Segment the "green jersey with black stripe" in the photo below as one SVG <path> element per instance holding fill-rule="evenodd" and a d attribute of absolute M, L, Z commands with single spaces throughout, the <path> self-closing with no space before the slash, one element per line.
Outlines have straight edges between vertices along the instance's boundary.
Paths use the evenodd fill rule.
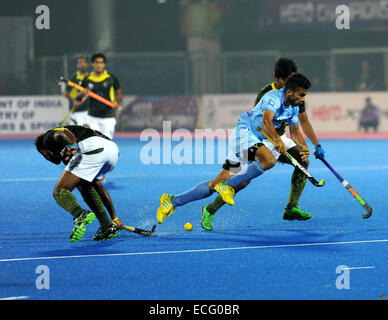
<path fill-rule="evenodd" d="M 272 90 L 276 89 L 275 84 L 274 82 L 270 84 L 268 84 L 262 88 L 259 92 L 255 101 L 254 107 L 255 106 L 256 106 L 264 95 L 268 92 Z M 286 126 L 286 122 L 285 124 L 277 128 L 276 130 L 279 135 L 280 136 L 284 134 L 285 132 Z M 299 113 L 302 113 L 306 111 L 305 108 L 305 104 L 303 101 L 299 106 Z"/>
<path fill-rule="evenodd" d="M 82 85 L 83 87 L 88 88 L 95 93 L 108 100 L 112 102 L 116 102 L 116 96 L 115 92 L 120 89 L 120 85 L 118 80 L 113 74 L 109 73 L 105 70 L 101 75 L 97 76 L 92 72 L 83 80 Z M 114 109 L 95 99 L 91 98 L 89 100 L 89 104 L 88 115 L 99 118 L 106 118 L 115 117 L 115 111 Z"/>

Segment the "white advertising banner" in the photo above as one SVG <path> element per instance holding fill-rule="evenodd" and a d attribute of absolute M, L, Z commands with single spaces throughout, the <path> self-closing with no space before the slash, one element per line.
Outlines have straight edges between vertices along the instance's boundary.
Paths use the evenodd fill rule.
<path fill-rule="evenodd" d="M 44 132 L 56 126 L 63 118 L 69 110 L 69 101 L 63 96 L 57 95 L 59 96 L 0 96 L 0 135 L 25 134 L 32 134 Z"/>
<path fill-rule="evenodd" d="M 376 106 L 379 110 L 379 121 L 378 132 L 383 133 L 388 133 L 388 92 L 345 92 L 341 93 L 309 93 L 306 99 L 306 111 L 316 133 L 355 133 L 359 130 L 358 126 L 361 113 L 366 104 L 366 98 L 369 97 L 372 105 Z M 225 94 L 223 95 L 207 95 L 203 96 L 203 103 L 204 107 L 203 118 L 203 126 L 214 130 L 219 128 L 228 129 L 234 129 L 240 114 L 252 109 L 256 96 L 255 94 Z"/>
<path fill-rule="evenodd" d="M 379 110 L 379 133 L 388 133 L 388 92 L 344 92 L 342 93 L 311 93 L 307 96 L 306 103 L 307 113 L 316 133 L 356 133 L 359 129 L 358 125 L 361 113 L 366 104 L 366 100 L 369 96 L 372 105 L 376 106 Z M 69 110 L 69 102 L 64 96 L 0 96 L 0 135 L 12 135 L 35 134 L 41 133 L 54 127 L 60 122 Z M 251 110 L 257 94 L 221 94 L 219 95 L 206 95 L 196 98 L 199 104 L 202 99 L 202 112 L 196 111 L 194 124 L 190 126 L 191 130 L 202 127 L 206 129 L 222 129 L 226 130 L 234 128 L 241 113 Z M 120 128 L 124 123 L 121 118 L 123 112 L 118 112 L 118 131 L 139 131 L 143 128 Z M 126 97 L 126 104 L 134 103 L 136 97 Z M 169 112 L 164 106 L 158 111 L 162 114 Z M 147 113 L 142 103 L 139 111 Z M 140 121 L 139 115 L 131 115 L 135 120 Z M 193 117 L 190 112 L 184 111 L 187 117 Z M 172 105 L 169 99 L 167 105 Z"/>
<path fill-rule="evenodd" d="M 232 129 L 236 126 L 239 115 L 244 112 L 248 111 L 252 109 L 257 95 L 255 94 L 223 94 L 219 95 L 203 95 L 203 128 L 215 130 L 221 128 L 226 130 L 228 129 Z"/>
<path fill-rule="evenodd" d="M 366 105 L 366 99 L 370 97 L 370 104 L 379 108 L 379 121 L 378 132 L 384 133 L 388 133 L 388 92 L 357 92 L 351 93 L 347 92 L 345 93 L 310 93 L 306 99 L 306 111 L 310 121 L 317 133 L 354 133 L 358 132 L 359 119 L 362 111 Z"/>

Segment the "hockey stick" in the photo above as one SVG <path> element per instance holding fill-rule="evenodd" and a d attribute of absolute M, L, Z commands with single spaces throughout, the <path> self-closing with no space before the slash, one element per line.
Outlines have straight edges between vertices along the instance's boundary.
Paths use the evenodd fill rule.
<path fill-rule="evenodd" d="M 298 161 L 287 152 L 286 155 L 291 162 L 293 166 L 297 168 L 302 171 L 307 178 L 313 185 L 317 187 L 321 187 L 324 186 L 325 182 L 324 180 L 320 180 L 319 182 L 301 165 Z M 259 127 L 256 129 L 262 134 L 273 144 L 274 144 L 274 142 L 272 138 L 265 132 Z"/>
<path fill-rule="evenodd" d="M 78 107 L 74 106 L 73 106 L 64 117 L 59 124 L 59 125 L 63 125 L 65 122 L 69 117 L 76 109 Z M 89 96 L 85 97 L 81 100 L 80 105 L 84 103 Z"/>
<path fill-rule="evenodd" d="M 70 115 L 75 111 L 76 107 L 74 106 L 73 106 L 64 117 L 59 123 L 59 125 L 63 125 Z"/>
<path fill-rule="evenodd" d="M 97 94 L 92 91 L 89 91 L 87 95 L 103 103 L 108 106 L 112 107 L 113 108 L 121 109 L 121 106 L 118 106 L 114 103 L 104 98 Z M 64 79 L 66 78 L 61 77 L 59 81 L 60 82 L 64 82 L 68 85 L 80 91 L 87 89 L 69 80 Z"/>
<path fill-rule="evenodd" d="M 156 225 L 153 226 L 151 230 L 144 230 L 137 228 L 129 226 L 124 225 L 124 229 L 128 231 L 143 235 L 144 236 L 149 236 L 155 231 L 156 227 Z"/>
<path fill-rule="evenodd" d="M 365 219 L 369 218 L 372 214 L 372 209 L 366 201 L 358 194 L 340 174 L 334 170 L 330 164 L 323 158 L 321 157 L 316 157 L 319 159 L 325 164 L 341 183 L 352 195 L 365 209 L 368 212 L 362 216 Z"/>

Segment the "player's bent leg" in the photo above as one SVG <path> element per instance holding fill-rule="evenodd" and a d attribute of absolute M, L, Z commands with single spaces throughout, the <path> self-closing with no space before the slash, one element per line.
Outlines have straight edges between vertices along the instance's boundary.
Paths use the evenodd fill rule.
<path fill-rule="evenodd" d="M 208 204 L 202 208 L 202 215 L 201 226 L 206 230 L 212 230 L 211 224 L 215 214 L 225 203 L 219 194 L 210 204 Z M 229 161 L 227 160 L 224 165 L 220 173 L 215 180 L 209 181 L 209 188 L 214 188 L 219 183 L 225 180 L 234 175 L 234 172 L 231 172 L 228 168 L 224 167 L 227 166 Z M 235 191 L 236 193 L 245 188 L 251 181 L 248 181 L 241 184 L 237 187 Z M 237 165 L 240 167 L 240 164 Z"/>
<path fill-rule="evenodd" d="M 214 214 L 211 214 L 207 209 L 208 205 L 202 208 L 202 212 L 201 227 L 206 230 L 210 231 L 213 230 L 212 221 L 214 217 Z"/>
<path fill-rule="evenodd" d="M 91 184 L 81 184 L 77 187 L 80 192 L 85 202 L 89 207 L 95 214 L 100 224 L 100 229 L 105 229 L 110 225 L 111 221 L 107 214 L 102 200 L 99 194 Z"/>
<path fill-rule="evenodd" d="M 182 193 L 175 196 L 166 194 L 163 194 L 160 200 L 160 205 L 157 212 L 157 219 L 158 223 L 162 223 L 167 216 L 171 215 L 175 211 L 177 207 L 182 206 L 190 202 L 196 201 L 210 196 L 214 192 L 209 189 L 209 181 L 205 181 L 198 184 L 192 188 Z"/>
<path fill-rule="evenodd" d="M 213 208 L 210 205 L 208 209 L 211 214 L 215 214 L 216 211 L 225 203 L 229 204 L 230 205 L 234 205 L 234 197 L 238 192 L 246 187 L 250 182 L 251 181 L 247 181 L 245 182 L 240 184 L 235 188 L 231 186 L 226 183 L 222 183 L 222 182 L 216 185 L 216 190 L 219 194 L 219 196 L 213 201 L 217 203 L 219 202 L 223 202 L 219 204 L 217 208 Z"/>
<path fill-rule="evenodd" d="M 83 210 L 79 205 L 77 200 L 73 194 L 72 195 L 72 190 L 78 185 L 81 179 L 68 171 L 64 171 L 62 175 L 56 185 L 54 189 L 53 194 L 54 198 L 58 204 L 65 210 L 70 213 L 73 217 L 77 217 Z"/>
<path fill-rule="evenodd" d="M 266 171 L 270 169 L 276 165 L 276 160 L 275 158 L 269 150 L 263 145 L 256 150 L 255 155 L 255 161 L 259 161 L 259 162 L 262 167 L 264 171 Z"/>
<path fill-rule="evenodd" d="M 276 163 L 276 160 L 272 154 L 264 145 L 259 145 L 255 150 L 255 161 L 248 166 L 246 170 L 240 172 L 239 174 L 235 175 L 223 183 L 218 184 L 215 189 L 220 195 L 223 200 L 230 205 L 234 205 L 234 201 L 233 199 L 236 192 L 235 191 L 238 187 L 238 186 L 259 176 L 264 173 L 264 171 L 271 169 Z"/>
<path fill-rule="evenodd" d="M 157 211 L 157 221 L 160 225 L 165 220 L 167 216 L 169 216 L 174 213 L 176 209 L 174 207 L 171 200 L 173 197 L 173 195 L 166 194 L 162 194 L 161 198 L 160 199 L 160 205 Z"/>
<path fill-rule="evenodd" d="M 93 238 L 94 241 L 105 241 L 115 237 L 120 234 L 119 230 L 116 225 L 112 222 L 110 222 L 107 226 L 103 227 L 101 226 L 97 231 L 94 237 Z"/>
<path fill-rule="evenodd" d="M 206 205 L 202 208 L 202 212 L 201 227 L 206 230 L 209 231 L 213 230 L 212 222 L 214 218 L 214 214 L 226 203 L 219 195 L 212 203 Z M 234 174 L 223 168 L 218 177 L 214 180 L 209 182 L 209 187 L 214 187 L 220 183 L 224 179 L 233 175 Z M 238 186 L 236 192 L 243 189 L 248 185 L 250 181 L 248 181 Z"/>
<path fill-rule="evenodd" d="M 212 221 L 214 217 L 214 213 L 221 207 L 225 204 L 225 203 L 219 195 L 211 204 L 205 205 L 202 209 L 202 216 L 200 224 L 203 229 L 210 231 L 213 229 L 212 225 Z M 220 172 L 215 179 L 208 182 L 208 186 L 212 193 L 215 191 L 215 187 L 220 183 L 226 180 L 235 174 L 231 171 L 231 167 L 236 168 L 240 168 L 240 163 L 226 160 Z M 209 207 L 212 208 L 212 211 L 208 210 Z"/>
<path fill-rule="evenodd" d="M 86 230 L 87 225 L 89 225 L 94 219 L 96 215 L 92 212 L 88 211 L 81 208 L 75 196 L 73 195 L 72 190 L 80 183 L 81 179 L 68 171 L 64 171 L 56 186 L 55 186 L 53 194 L 56 201 L 61 207 L 72 215 L 74 219 L 74 227 L 72 232 L 70 236 L 70 241 L 75 242 L 79 241 L 83 236 Z"/>
<path fill-rule="evenodd" d="M 94 213 L 90 211 L 84 210 L 79 216 L 74 219 L 74 227 L 72 232 L 70 236 L 70 241 L 73 242 L 78 242 L 84 235 L 86 231 L 86 227 L 91 223 L 93 222 L 95 218 L 95 214 Z"/>
<path fill-rule="evenodd" d="M 214 214 L 226 203 L 222 198 L 221 196 L 218 196 L 213 202 L 207 205 L 202 208 L 202 212 L 201 227 L 206 230 L 209 231 L 213 230 L 212 222 L 214 218 Z M 239 185 L 235 192 L 237 192 L 241 190 L 247 186 L 250 182 L 251 181 L 248 181 L 244 183 L 240 185 Z"/>
<path fill-rule="evenodd" d="M 214 193 L 215 189 L 215 186 L 221 182 L 222 182 L 228 179 L 234 175 L 234 173 L 224 168 L 222 168 L 220 172 L 214 180 L 209 181 L 208 186 L 209 184 L 209 189 L 213 191 Z M 240 164 L 239 165 L 240 167 Z"/>
<path fill-rule="evenodd" d="M 283 213 L 283 220 L 307 220 L 311 218 L 313 214 L 306 212 L 302 211 L 298 205 L 301 196 L 305 187 L 307 179 L 305 175 L 297 168 L 295 168 L 291 179 L 291 187 L 289 196 L 288 203 Z M 289 153 L 300 163 L 306 168 L 307 168 L 309 164 L 308 160 L 304 162 L 301 157 L 301 148 L 297 146 L 288 150 Z M 281 155 L 278 160 L 285 163 L 289 163 L 289 159 L 285 156 Z"/>
<path fill-rule="evenodd" d="M 70 172 L 65 170 L 62 174 L 57 183 L 54 189 L 54 194 L 56 190 L 62 189 L 66 189 L 70 191 L 71 191 L 81 182 L 81 178 Z"/>

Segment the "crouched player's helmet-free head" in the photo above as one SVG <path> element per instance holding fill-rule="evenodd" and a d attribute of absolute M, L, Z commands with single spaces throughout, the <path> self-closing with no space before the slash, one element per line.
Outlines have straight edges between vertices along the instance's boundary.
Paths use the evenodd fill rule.
<path fill-rule="evenodd" d="M 48 160 L 54 163 L 59 164 L 61 161 L 60 151 L 67 145 L 67 141 L 64 140 L 62 136 L 55 136 L 56 131 L 61 130 L 68 130 L 64 128 L 56 128 L 51 130 L 50 130 L 36 138 L 35 143 L 37 150 Z"/>

